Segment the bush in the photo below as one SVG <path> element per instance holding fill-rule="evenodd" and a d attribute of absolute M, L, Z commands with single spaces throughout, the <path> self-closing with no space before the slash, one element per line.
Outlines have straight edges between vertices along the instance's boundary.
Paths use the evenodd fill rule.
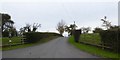
<path fill-rule="evenodd" d="M 6 31 L 2 32 L 2 37 L 9 37 L 9 31 L 8 30 L 4 30 Z"/>
<path fill-rule="evenodd" d="M 25 37 L 27 39 L 23 41 L 29 43 L 34 43 L 41 40 L 41 39 L 46 38 L 52 36 L 62 36 L 60 34 L 54 33 L 48 33 L 36 32 L 28 32 L 23 34 Z"/>
<path fill-rule="evenodd" d="M 9 35 L 10 31 L 6 29 L 6 30 L 2 32 L 2 37 L 9 37 Z M 17 36 L 17 31 L 15 30 L 11 30 L 11 37 Z"/>
<path fill-rule="evenodd" d="M 102 44 L 104 44 L 104 46 L 107 46 L 111 48 L 113 50 L 111 51 L 119 52 L 120 54 L 119 49 L 120 51 L 120 42 L 119 44 L 120 40 L 118 37 L 120 37 L 120 30 L 105 30 L 100 32 L 101 40 Z"/>
<path fill-rule="evenodd" d="M 93 31 L 93 33 L 98 33 L 104 29 L 96 27 Z"/>

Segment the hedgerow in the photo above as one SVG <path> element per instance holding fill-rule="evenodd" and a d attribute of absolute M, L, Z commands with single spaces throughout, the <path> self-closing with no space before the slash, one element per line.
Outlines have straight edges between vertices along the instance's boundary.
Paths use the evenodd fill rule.
<path fill-rule="evenodd" d="M 119 52 L 120 54 L 119 49 L 120 51 L 120 37 L 119 39 L 120 35 L 120 30 L 116 29 L 117 30 L 104 30 L 100 32 L 101 40 L 102 44 L 105 46 L 106 46 L 110 47 L 112 51 Z"/>
<path fill-rule="evenodd" d="M 23 41 L 29 43 L 33 43 L 39 41 L 44 38 L 47 38 L 51 36 L 62 36 L 60 34 L 54 33 L 48 33 L 36 32 L 29 32 L 22 34 L 24 35 L 26 39 Z"/>

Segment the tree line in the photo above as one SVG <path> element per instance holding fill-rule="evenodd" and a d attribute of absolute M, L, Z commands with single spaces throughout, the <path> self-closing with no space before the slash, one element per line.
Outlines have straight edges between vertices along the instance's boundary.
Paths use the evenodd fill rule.
<path fill-rule="evenodd" d="M 2 22 L 0 26 L 0 29 L 2 33 L 2 37 L 9 37 L 10 33 L 12 38 L 14 36 L 19 36 L 23 34 L 25 32 L 36 32 L 36 31 L 40 26 L 41 28 L 41 24 L 35 23 L 31 25 L 30 24 L 26 24 L 26 26 L 20 28 L 20 31 L 17 31 L 16 27 L 14 25 L 15 22 L 12 20 L 11 21 L 11 16 L 8 14 L 0 13 L 1 17 L 0 18 L 2 21 L 0 22 Z"/>
<path fill-rule="evenodd" d="M 69 26 L 65 24 L 66 23 L 62 20 L 58 22 L 56 30 L 62 35 L 64 32 L 68 32 L 69 37 L 71 34 L 72 36 L 72 31 L 74 31 L 77 27 L 77 25 L 76 25 L 74 20 L 74 24 L 70 24 Z M 119 28 L 119 26 L 113 25 L 111 25 L 111 22 L 107 20 L 107 17 L 105 15 L 103 19 L 100 20 L 104 23 L 102 23 L 102 27 L 105 27 L 106 30 L 117 29 Z M 90 30 L 91 32 L 91 27 L 81 27 L 80 29 L 82 30 L 82 34 L 83 32 L 84 34 L 89 32 Z M 105 29 L 97 27 L 95 29 L 94 27 L 93 33 L 98 33 L 103 30 Z"/>
<path fill-rule="evenodd" d="M 5 37 L 9 37 L 9 34 L 13 35 L 11 36 L 16 36 L 21 35 L 25 32 L 36 32 L 36 31 L 40 26 L 41 28 L 41 24 L 37 23 L 30 24 L 26 24 L 25 26 L 20 28 L 18 32 L 16 28 L 14 25 L 15 22 L 12 20 L 11 21 L 11 16 L 8 14 L 0 13 L 1 17 L 0 17 L 2 21 L 1 26 L 0 24 L 0 29 L 2 32 L 2 36 Z M 61 35 L 65 32 L 68 32 L 69 37 L 71 34 L 72 36 L 72 31 L 76 29 L 77 27 L 77 25 L 76 25 L 74 20 L 74 24 L 66 25 L 66 23 L 62 20 L 59 22 L 58 23 L 56 29 Z M 120 27 L 115 25 L 114 26 L 110 24 L 112 23 L 108 21 L 107 22 L 107 18 L 105 15 L 103 19 L 100 20 L 104 23 L 101 25 L 107 29 L 107 30 L 112 29 L 116 29 Z M 91 27 L 82 27 L 79 29 L 81 29 L 83 33 L 89 33 L 87 32 L 91 31 Z M 94 27 L 93 33 L 100 33 L 98 32 L 104 29 L 97 27 L 96 27 L 95 29 Z"/>

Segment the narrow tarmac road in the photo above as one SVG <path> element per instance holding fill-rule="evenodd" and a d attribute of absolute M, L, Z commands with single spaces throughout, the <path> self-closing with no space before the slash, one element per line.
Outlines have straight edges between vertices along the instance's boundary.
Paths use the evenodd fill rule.
<path fill-rule="evenodd" d="M 85 52 L 81 51 L 73 46 L 69 44 L 67 40 L 69 39 L 65 37 L 61 37 L 50 41 L 46 43 L 35 46 L 25 48 L 13 50 L 7 51 L 3 51 L 3 58 L 100 58 L 98 57 Z"/>

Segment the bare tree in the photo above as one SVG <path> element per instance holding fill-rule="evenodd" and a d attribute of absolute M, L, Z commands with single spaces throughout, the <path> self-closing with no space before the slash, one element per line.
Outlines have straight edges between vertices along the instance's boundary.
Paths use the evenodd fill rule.
<path fill-rule="evenodd" d="M 62 35 L 64 33 L 65 29 L 65 23 L 62 19 L 57 25 L 57 26 L 56 30 Z"/>
<path fill-rule="evenodd" d="M 41 27 L 41 24 L 35 23 L 32 25 L 28 24 L 27 23 L 25 27 L 21 28 L 20 29 L 20 34 L 24 33 L 25 32 L 34 32 L 39 28 L 37 27 Z M 32 26 L 33 27 L 31 27 L 31 26 Z M 32 31 L 31 29 L 32 28 Z"/>
<path fill-rule="evenodd" d="M 28 32 L 31 32 L 31 25 L 30 24 L 26 24 L 26 27 L 23 28 L 27 29 Z"/>
<path fill-rule="evenodd" d="M 39 26 L 40 28 L 41 26 L 41 24 L 35 23 L 33 25 L 33 30 L 31 31 L 35 32 Z"/>
<path fill-rule="evenodd" d="M 106 20 L 107 18 L 105 15 L 103 20 L 102 18 L 101 21 L 103 21 L 103 25 L 102 26 L 106 27 L 107 31 L 111 26 L 111 22 L 110 22 Z"/>

